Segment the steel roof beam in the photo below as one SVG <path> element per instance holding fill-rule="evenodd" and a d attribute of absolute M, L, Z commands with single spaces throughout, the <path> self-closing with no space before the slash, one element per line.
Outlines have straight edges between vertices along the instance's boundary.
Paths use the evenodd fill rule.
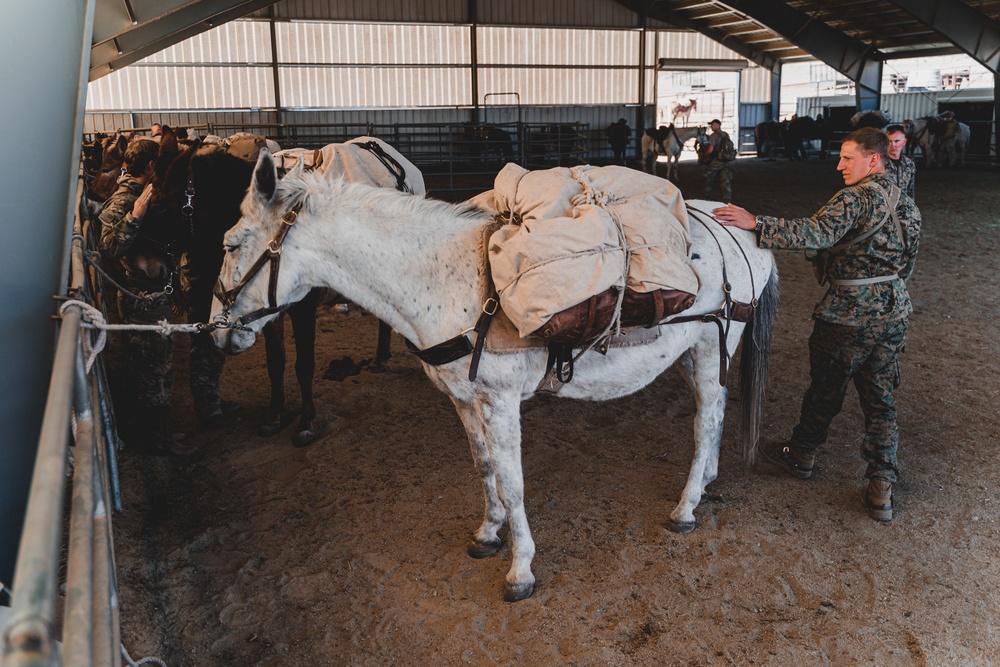
<path fill-rule="evenodd" d="M 143 22 L 141 13 L 136 10 L 137 25 L 128 30 L 116 32 L 114 38 L 110 38 L 111 31 L 105 34 L 103 41 L 95 41 L 91 51 L 89 80 L 93 81 L 113 71 L 124 67 L 190 37 L 274 3 L 277 0 L 202 0 L 198 2 L 184 4 L 175 2 L 178 6 L 175 10 Z M 117 19 L 108 16 L 103 21 L 106 27 L 115 25 Z"/>
<path fill-rule="evenodd" d="M 995 74 L 1000 73 L 1000 24 L 981 12 L 958 0 L 889 0 L 951 41 Z"/>
<path fill-rule="evenodd" d="M 684 13 L 669 9 L 658 2 L 649 2 L 645 0 L 615 0 L 621 5 L 640 15 L 668 23 L 677 27 L 699 32 L 716 41 L 758 65 L 771 70 L 778 64 L 778 60 L 768 53 L 751 47 L 733 39 L 729 39 L 725 32 L 709 28 L 695 21 L 689 20 Z"/>
<path fill-rule="evenodd" d="M 857 40 L 798 10 L 791 8 L 787 3 L 780 0 L 728 0 L 719 2 L 754 19 L 812 54 L 821 61 L 849 77 L 856 85 L 857 103 L 860 110 L 879 109 L 882 68 L 882 56 L 874 47 Z"/>

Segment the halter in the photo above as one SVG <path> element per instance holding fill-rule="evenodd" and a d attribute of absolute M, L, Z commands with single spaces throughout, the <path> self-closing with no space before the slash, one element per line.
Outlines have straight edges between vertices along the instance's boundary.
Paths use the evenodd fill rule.
<path fill-rule="evenodd" d="M 266 316 L 282 311 L 287 306 L 278 306 L 276 295 L 280 259 L 283 249 L 283 242 L 289 230 L 295 223 L 302 205 L 298 204 L 281 216 L 279 228 L 275 235 L 241 281 L 229 290 L 224 290 L 220 276 L 213 290 L 213 294 L 223 305 L 223 312 L 212 320 L 210 329 L 232 328 L 244 331 L 250 330 L 247 325 Z M 239 318 L 235 321 L 230 321 L 230 311 L 237 297 L 246 286 L 266 264 L 270 264 L 270 271 L 268 293 L 268 306 L 260 308 Z"/>
<path fill-rule="evenodd" d="M 249 324 L 266 316 L 283 311 L 288 305 L 278 306 L 276 294 L 278 275 L 284 239 L 291 227 L 295 224 L 298 214 L 302 207 L 301 202 L 282 215 L 279 228 L 275 235 L 241 281 L 230 290 L 224 290 L 220 277 L 213 290 L 213 294 L 223 306 L 222 313 L 214 318 L 206 328 L 210 330 L 230 328 L 249 332 Z M 268 306 L 262 307 L 243 316 L 234 321 L 230 321 L 230 312 L 236 299 L 243 289 L 261 270 L 265 264 L 270 264 L 270 271 L 268 293 Z M 407 193 L 413 193 L 406 181 L 406 173 L 402 165 L 374 141 L 354 144 L 371 152 L 396 179 L 396 190 Z M 193 213 L 194 188 L 192 175 L 189 170 L 188 187 L 186 191 L 188 201 L 184 208 Z"/>

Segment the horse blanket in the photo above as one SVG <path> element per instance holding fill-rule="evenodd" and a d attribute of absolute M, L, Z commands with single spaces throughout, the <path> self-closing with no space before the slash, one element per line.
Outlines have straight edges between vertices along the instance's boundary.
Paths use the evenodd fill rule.
<path fill-rule="evenodd" d="M 341 144 L 330 144 L 318 150 L 295 148 L 279 151 L 273 155 L 279 171 L 287 171 L 301 162 L 306 170 L 311 170 L 321 174 L 329 174 L 333 177 L 343 177 L 345 181 L 377 184 L 381 187 L 397 188 L 397 180 L 390 172 L 389 168 L 380 162 L 373 153 L 360 144 L 375 142 L 404 169 L 406 182 L 414 194 L 424 194 L 426 189 L 421 172 L 406 158 L 386 142 L 372 137 L 362 136 Z"/>
<path fill-rule="evenodd" d="M 535 332 L 553 316 L 611 288 L 641 292 L 672 289 L 696 295 L 700 281 L 690 257 L 691 242 L 687 212 L 679 189 L 668 181 L 619 166 L 596 167 L 588 165 L 531 172 L 510 163 L 499 172 L 488 206 L 510 217 L 511 221 L 492 234 L 488 251 L 492 277 L 504 311 L 524 337 Z"/>

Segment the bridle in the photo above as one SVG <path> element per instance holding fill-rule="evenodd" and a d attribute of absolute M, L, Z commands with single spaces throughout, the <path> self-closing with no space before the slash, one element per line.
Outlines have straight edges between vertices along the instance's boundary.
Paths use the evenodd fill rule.
<path fill-rule="evenodd" d="M 222 284 L 221 275 L 212 292 L 223 306 L 222 314 L 214 317 L 209 327 L 213 329 L 235 329 L 249 332 L 249 324 L 266 316 L 283 311 L 288 306 L 278 306 L 276 294 L 280 260 L 283 249 L 283 242 L 288 232 L 295 223 L 302 205 L 298 204 L 282 215 L 277 232 L 243 278 L 231 289 L 225 290 Z M 268 290 L 268 305 L 240 317 L 234 321 L 230 321 L 230 311 L 237 297 L 248 284 L 261 270 L 266 264 L 270 264 L 270 270 Z"/>
<path fill-rule="evenodd" d="M 281 306 L 277 305 L 277 284 L 284 239 L 295 222 L 302 207 L 301 202 L 282 215 L 278 231 L 246 274 L 233 288 L 225 291 L 220 277 L 213 290 L 214 296 L 219 300 L 223 307 L 221 314 L 214 317 L 207 329 L 236 329 L 242 331 L 249 331 L 249 324 L 266 316 L 283 311 L 288 305 Z M 270 270 L 268 292 L 268 304 L 231 322 L 230 313 L 236 299 L 243 289 L 262 269 L 266 264 L 270 264 Z M 396 189 L 402 192 L 413 193 L 405 180 L 406 176 L 405 170 L 401 164 L 389 154 L 375 141 L 353 144 L 371 152 L 396 179 Z M 194 186 L 190 171 L 187 192 L 188 201 L 184 208 L 193 213 Z"/>

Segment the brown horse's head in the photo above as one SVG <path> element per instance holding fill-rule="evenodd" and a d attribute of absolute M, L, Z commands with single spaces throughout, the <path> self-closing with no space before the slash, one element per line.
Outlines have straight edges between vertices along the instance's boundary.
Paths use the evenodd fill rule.
<path fill-rule="evenodd" d="M 100 139 L 100 164 L 93 176 L 88 191 L 90 198 L 95 201 L 103 202 L 114 193 L 118 179 L 122 173 L 125 150 L 129 141 L 133 138 L 135 134 L 124 135 L 119 133 Z M 93 152 L 97 152 L 96 147 Z"/>

